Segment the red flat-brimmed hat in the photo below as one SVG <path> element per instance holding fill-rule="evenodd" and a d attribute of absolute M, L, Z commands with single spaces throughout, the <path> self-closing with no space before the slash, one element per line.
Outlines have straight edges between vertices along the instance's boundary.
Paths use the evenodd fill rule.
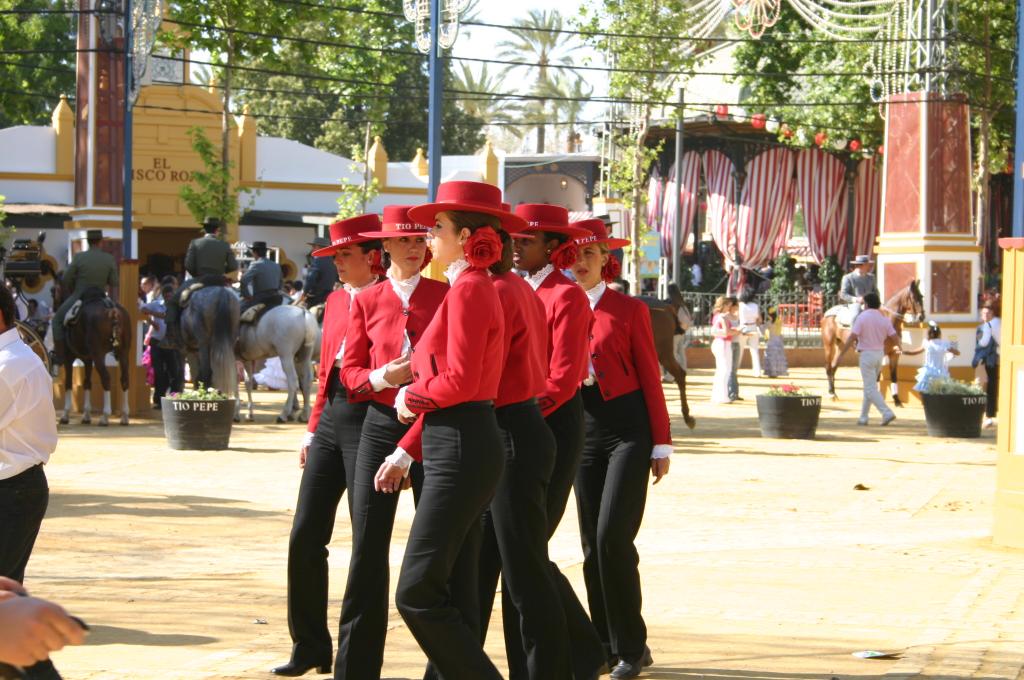
<path fill-rule="evenodd" d="M 567 210 L 560 206 L 545 204 L 528 204 L 519 204 L 515 210 L 515 214 L 527 221 L 525 230 L 529 236 L 529 232 L 548 232 L 562 234 L 574 238 L 589 236 L 589 231 L 574 227 L 569 225 L 569 215 Z"/>
<path fill-rule="evenodd" d="M 365 236 L 361 233 L 380 229 L 381 223 L 379 216 L 374 214 L 366 214 L 332 223 L 329 228 L 331 245 L 311 252 L 314 257 L 332 255 L 337 251 L 342 248 L 375 239 Z"/>
<path fill-rule="evenodd" d="M 579 237 L 574 239 L 577 245 L 582 246 L 593 244 L 606 244 L 611 251 L 628 245 L 632 242 L 627 239 L 609 237 L 606 224 L 602 219 L 595 218 L 572 222 L 571 226 L 578 228 L 587 232 L 587 236 Z"/>
<path fill-rule="evenodd" d="M 448 181 L 440 184 L 434 202 L 410 208 L 408 217 L 416 223 L 434 225 L 438 212 L 451 211 L 478 212 L 499 218 L 502 228 L 508 231 L 522 229 L 524 222 L 521 218 L 503 208 L 501 192 L 497 187 L 486 183 L 469 181 Z"/>
<path fill-rule="evenodd" d="M 423 236 L 429 231 L 429 227 L 414 222 L 409 216 L 409 211 L 414 207 L 407 205 L 390 205 L 383 208 L 382 230 L 378 231 L 361 232 L 361 236 L 373 239 L 382 239 L 409 236 Z"/>

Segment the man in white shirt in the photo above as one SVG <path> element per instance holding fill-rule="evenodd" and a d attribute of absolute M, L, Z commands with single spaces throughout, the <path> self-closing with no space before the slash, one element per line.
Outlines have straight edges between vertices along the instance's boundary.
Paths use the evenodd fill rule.
<path fill-rule="evenodd" d="M 43 468 L 57 444 L 56 417 L 52 401 L 51 379 L 42 361 L 21 339 L 15 325 L 15 305 L 13 297 L 5 287 L 0 287 L 0 575 L 21 582 L 48 503 L 48 487 Z"/>

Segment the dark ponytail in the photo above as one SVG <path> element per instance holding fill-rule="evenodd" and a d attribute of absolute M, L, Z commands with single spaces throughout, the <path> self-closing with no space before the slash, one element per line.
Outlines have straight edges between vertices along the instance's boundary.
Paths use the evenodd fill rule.
<path fill-rule="evenodd" d="M 495 276 L 502 275 L 512 270 L 513 266 L 513 241 L 509 233 L 502 229 L 496 230 L 502 242 L 502 258 L 489 267 L 489 271 Z"/>

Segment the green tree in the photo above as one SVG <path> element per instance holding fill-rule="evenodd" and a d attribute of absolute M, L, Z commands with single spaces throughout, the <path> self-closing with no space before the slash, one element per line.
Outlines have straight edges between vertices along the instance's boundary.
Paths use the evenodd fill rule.
<path fill-rule="evenodd" d="M 630 106 L 629 116 L 636 122 L 618 139 L 624 148 L 611 165 L 611 188 L 621 193 L 624 202 L 631 212 L 631 241 L 638 245 L 646 229 L 644 221 L 645 177 L 659 149 L 647 147 L 654 102 L 668 101 L 674 83 L 660 75 L 658 71 L 678 71 L 693 67 L 700 58 L 692 44 L 682 40 L 672 41 L 645 36 L 686 35 L 699 17 L 687 11 L 689 3 L 683 0 L 589 0 L 581 10 L 581 24 L 584 29 L 605 33 L 590 39 L 595 48 L 619 68 L 609 77 L 609 92 L 613 98 L 622 98 L 637 102 Z M 631 289 L 638 290 L 640 248 L 635 245 L 630 251 Z M 629 38 L 615 37 L 622 35 L 634 36 Z"/>
<path fill-rule="evenodd" d="M 207 217 L 217 217 L 227 224 L 233 223 L 239 218 L 240 212 L 239 197 L 240 189 L 231 182 L 231 162 L 226 167 L 219 156 L 217 147 L 209 138 L 201 127 L 191 127 L 188 132 L 193 149 L 200 158 L 204 169 L 193 172 L 191 182 L 180 187 L 179 194 L 185 203 L 197 224 L 202 224 Z"/>
<path fill-rule="evenodd" d="M 53 50 L 46 53 L 5 55 L 0 66 L 0 86 L 5 92 L 0 98 L 0 128 L 22 125 L 35 125 L 48 124 L 61 94 L 73 94 L 75 90 L 75 14 L 36 14 L 20 13 L 0 15 L 0 53 L 18 50 Z M 74 10 L 75 3 L 70 0 L 0 0 L 0 10 Z"/>
<path fill-rule="evenodd" d="M 839 292 L 844 271 L 838 260 L 837 255 L 828 255 L 821 264 L 819 271 L 819 279 L 821 283 L 823 297 L 828 302 L 836 300 Z"/>
<path fill-rule="evenodd" d="M 531 9 L 525 18 L 515 19 L 515 28 L 509 30 L 512 37 L 497 44 L 501 57 L 540 65 L 535 67 L 512 67 L 508 69 L 529 68 L 531 74 L 535 74 L 531 94 L 542 96 L 549 94 L 554 79 L 552 73 L 561 69 L 551 69 L 552 65 L 569 66 L 573 64 L 572 52 L 577 45 L 570 35 L 561 31 L 568 26 L 558 9 L 549 10 Z M 537 122 L 536 153 L 544 153 L 546 141 L 547 101 L 541 98 L 533 109 L 528 110 L 533 119 L 526 122 Z"/>

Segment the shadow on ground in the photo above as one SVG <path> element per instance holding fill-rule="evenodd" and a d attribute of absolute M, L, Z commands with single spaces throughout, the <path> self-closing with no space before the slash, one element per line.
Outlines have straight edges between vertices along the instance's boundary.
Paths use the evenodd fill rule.
<path fill-rule="evenodd" d="M 150 496 L 67 493 L 51 490 L 46 518 L 69 518 L 102 515 L 120 515 L 150 518 L 157 517 L 253 517 L 276 516 L 277 512 L 251 509 L 248 503 L 232 499 L 199 496 L 177 495 Z"/>

